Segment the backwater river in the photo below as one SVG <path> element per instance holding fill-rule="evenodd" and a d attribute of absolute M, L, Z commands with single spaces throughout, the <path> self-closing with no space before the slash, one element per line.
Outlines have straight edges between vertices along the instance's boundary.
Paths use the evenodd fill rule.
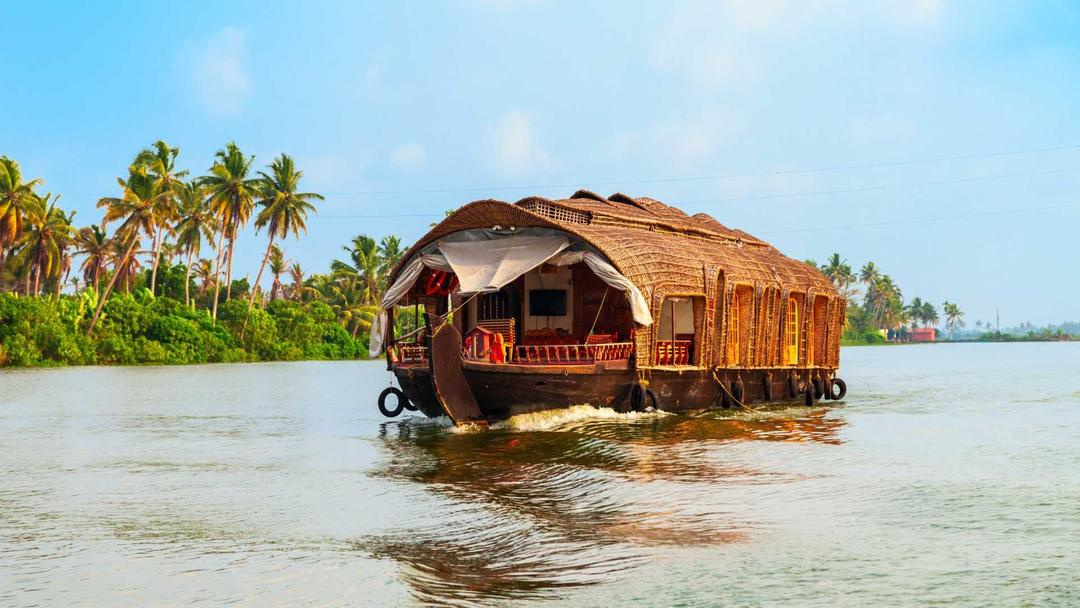
<path fill-rule="evenodd" d="M 622 414 L 585 407 L 512 419 L 492 430 L 465 432 L 414 415 L 384 420 L 374 404 L 389 378 L 381 362 L 320 362 L 0 371 L 0 606 L 370 606 L 415 605 L 746 606 L 1080 606 L 1080 343 L 1025 344 L 954 344 L 844 348 L 841 373 L 850 387 L 844 403 L 759 413 Z"/>

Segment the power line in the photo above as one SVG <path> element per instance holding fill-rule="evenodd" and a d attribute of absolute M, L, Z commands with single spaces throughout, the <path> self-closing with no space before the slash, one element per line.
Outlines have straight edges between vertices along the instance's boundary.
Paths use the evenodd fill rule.
<path fill-rule="evenodd" d="M 417 189 L 344 191 L 323 193 L 328 196 L 357 196 L 382 195 L 457 193 L 483 191 L 504 191 L 579 188 L 585 186 L 639 185 L 644 184 L 689 182 L 771 176 L 779 176 L 860 169 L 935 163 L 962 160 L 970 160 L 1080 149 L 1080 143 L 1071 145 L 1022 149 L 1018 150 L 928 158 L 828 166 L 812 168 L 711 175 L 665 177 L 642 179 L 599 181 L 590 181 L 584 180 L 572 183 L 523 185 L 517 186 L 452 187 Z"/>
<path fill-rule="evenodd" d="M 929 223 L 981 217 L 1024 213 L 1069 208 L 1080 207 L 1080 203 L 1072 203 L 1073 204 L 1054 205 L 1035 207 L 1000 210 L 948 216 L 879 222 L 856 224 L 827 226 L 773 231 L 763 231 L 758 234 L 783 234 L 832 230 L 887 226 L 909 224 Z"/>
<path fill-rule="evenodd" d="M 677 204 L 681 207 L 712 204 L 802 197 L 866 192 L 953 184 L 970 183 L 1034 176 L 1058 174 L 1080 171 L 1080 166 L 1062 169 L 1002 174 L 986 176 L 894 184 L 877 185 L 853 188 L 759 195 L 690 201 Z M 314 216 L 319 218 L 340 219 L 426 217 L 442 217 L 440 212 L 426 213 L 396 214 L 339 214 Z"/>

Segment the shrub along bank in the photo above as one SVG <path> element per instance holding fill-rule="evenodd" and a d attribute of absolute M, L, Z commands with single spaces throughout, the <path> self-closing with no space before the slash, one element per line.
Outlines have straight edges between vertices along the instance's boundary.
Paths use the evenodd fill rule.
<path fill-rule="evenodd" d="M 95 304 L 92 294 L 84 293 L 79 296 L 29 297 L 0 292 L 0 366 L 26 367 L 107 364 L 173 364 L 320 359 L 358 359 L 366 356 L 366 334 L 354 338 L 340 325 L 332 308 L 323 302 L 302 303 L 282 300 L 271 302 L 264 308 L 254 307 L 248 316 L 246 301 L 230 300 L 220 304 L 217 325 L 205 309 L 193 310 L 168 297 L 154 297 L 145 289 L 134 295 L 117 294 L 106 303 L 102 319 L 89 338 L 84 334 Z"/>

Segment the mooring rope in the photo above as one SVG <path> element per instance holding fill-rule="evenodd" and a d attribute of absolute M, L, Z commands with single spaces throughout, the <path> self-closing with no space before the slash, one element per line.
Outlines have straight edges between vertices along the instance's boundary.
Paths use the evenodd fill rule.
<path fill-rule="evenodd" d="M 758 413 L 762 411 L 746 404 L 735 398 L 720 379 L 716 373 L 715 369 L 711 369 L 711 373 L 713 378 L 722 390 L 727 394 L 731 401 L 741 408 Z"/>

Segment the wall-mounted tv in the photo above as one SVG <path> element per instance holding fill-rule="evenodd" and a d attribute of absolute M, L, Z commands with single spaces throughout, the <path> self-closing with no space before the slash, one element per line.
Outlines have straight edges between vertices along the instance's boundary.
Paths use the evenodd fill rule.
<path fill-rule="evenodd" d="M 529 314 L 532 316 L 566 316 L 567 312 L 567 291 L 554 289 L 535 289 L 529 291 Z"/>

